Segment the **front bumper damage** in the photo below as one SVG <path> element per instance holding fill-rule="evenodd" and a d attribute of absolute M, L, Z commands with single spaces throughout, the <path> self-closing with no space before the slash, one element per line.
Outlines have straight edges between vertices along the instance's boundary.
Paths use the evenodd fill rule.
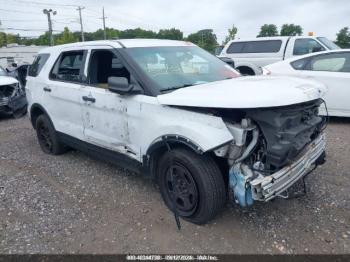
<path fill-rule="evenodd" d="M 256 171 L 251 170 L 247 165 L 240 163 L 237 164 L 232 167 L 229 174 L 229 185 L 233 193 L 236 202 L 245 207 L 253 204 L 254 200 L 266 202 L 280 196 L 293 185 L 313 170 L 313 166 L 323 163 L 325 155 L 326 140 L 324 134 L 321 134 L 306 147 L 300 157 L 295 160 L 295 161 L 276 172 L 270 175 L 264 175 Z"/>
<path fill-rule="evenodd" d="M 25 93 L 23 89 L 21 89 L 17 84 L 14 88 L 13 86 L 13 91 L 7 91 L 9 90 L 4 91 L 5 87 L 0 87 L 0 114 L 6 115 L 10 115 L 23 114 L 26 110 L 27 105 L 27 101 Z"/>

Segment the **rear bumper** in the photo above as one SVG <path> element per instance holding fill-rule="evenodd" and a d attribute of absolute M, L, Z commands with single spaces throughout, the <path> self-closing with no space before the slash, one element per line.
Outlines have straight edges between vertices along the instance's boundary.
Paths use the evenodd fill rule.
<path fill-rule="evenodd" d="M 252 199 L 260 201 L 268 201 L 278 196 L 285 191 L 300 179 L 309 173 L 315 163 L 324 153 L 326 145 L 326 139 L 324 134 L 321 134 L 318 138 L 313 141 L 307 148 L 302 156 L 290 165 L 285 167 L 277 172 L 273 174 L 268 176 L 264 176 L 260 175 L 258 178 L 254 179 L 249 182 L 252 190 Z"/>

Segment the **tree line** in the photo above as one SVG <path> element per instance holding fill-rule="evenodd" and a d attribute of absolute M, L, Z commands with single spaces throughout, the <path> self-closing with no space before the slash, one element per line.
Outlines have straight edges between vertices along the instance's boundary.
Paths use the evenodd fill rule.
<path fill-rule="evenodd" d="M 162 29 L 157 32 L 150 30 L 145 30 L 141 28 L 121 30 L 110 28 L 106 28 L 106 33 L 107 39 L 147 38 L 182 40 L 189 41 L 196 44 L 210 52 L 214 52 L 215 49 L 219 44 L 216 36 L 212 29 L 202 29 L 185 37 L 182 31 L 176 28 L 166 29 Z M 260 31 L 257 37 L 290 36 L 299 36 L 303 34 L 303 30 L 300 25 L 288 24 L 281 25 L 280 32 L 275 24 L 265 24 L 261 26 Z M 0 32 L 0 47 L 9 44 L 14 43 L 26 45 L 49 45 L 49 34 L 48 31 L 36 38 L 28 38 L 22 37 L 18 34 L 7 34 L 3 32 Z M 73 32 L 67 27 L 65 27 L 62 33 L 54 34 L 54 42 L 56 45 L 76 42 L 80 41 L 80 31 Z M 337 33 L 336 44 L 343 48 L 350 48 L 350 33 L 348 27 L 344 27 Z M 102 29 L 99 29 L 94 32 L 84 32 L 85 41 L 100 40 L 104 39 L 104 33 Z M 221 45 L 223 45 L 235 38 L 238 32 L 238 28 L 234 25 L 228 30 L 227 35 Z"/>

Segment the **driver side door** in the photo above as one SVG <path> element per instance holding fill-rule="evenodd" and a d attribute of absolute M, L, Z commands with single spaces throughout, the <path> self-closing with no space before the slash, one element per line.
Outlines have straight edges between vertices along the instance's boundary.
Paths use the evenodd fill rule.
<path fill-rule="evenodd" d="M 130 146 L 128 121 L 129 115 L 128 110 L 130 106 L 139 107 L 136 101 L 133 102 L 133 97 L 125 96 L 112 92 L 108 88 L 108 77 L 112 76 L 125 77 L 130 81 L 130 73 L 126 69 L 118 58 L 117 53 L 111 47 L 97 47 L 89 51 L 89 57 L 87 67 L 87 84 L 83 89 L 83 94 L 82 98 L 83 102 L 82 116 L 84 129 L 83 131 L 85 139 L 88 143 L 114 151 L 133 158 L 139 159 L 139 148 Z"/>

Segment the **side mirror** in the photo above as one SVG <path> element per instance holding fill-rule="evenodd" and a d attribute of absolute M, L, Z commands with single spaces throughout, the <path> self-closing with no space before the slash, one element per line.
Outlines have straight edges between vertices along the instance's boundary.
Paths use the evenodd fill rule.
<path fill-rule="evenodd" d="M 15 68 L 18 66 L 17 63 L 12 63 L 12 67 L 16 67 Z"/>
<path fill-rule="evenodd" d="M 133 85 L 128 83 L 130 82 L 128 80 L 126 77 L 109 77 L 108 80 L 108 89 L 112 92 L 117 93 L 121 95 L 132 94 L 137 94 L 141 93 L 141 90 Z"/>

